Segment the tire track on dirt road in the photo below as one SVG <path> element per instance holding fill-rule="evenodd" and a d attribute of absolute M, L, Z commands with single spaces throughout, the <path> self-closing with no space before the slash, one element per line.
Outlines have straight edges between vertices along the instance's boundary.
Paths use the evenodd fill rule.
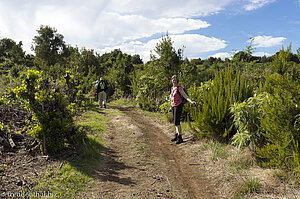
<path fill-rule="evenodd" d="M 170 137 L 166 133 L 167 130 L 162 126 L 157 125 L 153 118 L 144 115 L 129 107 L 117 106 L 116 108 L 127 115 L 131 117 L 132 121 L 140 128 L 144 135 L 146 144 L 150 147 L 151 152 L 154 153 L 159 160 L 160 167 L 168 177 L 169 179 L 172 191 L 175 191 L 181 195 L 185 198 L 193 199 L 196 198 L 202 199 L 219 198 L 214 192 L 213 186 L 211 186 L 208 180 L 205 175 L 205 171 L 199 167 L 191 166 L 190 162 L 185 157 L 185 153 L 180 149 L 185 146 L 186 143 L 178 145 L 170 142 Z"/>

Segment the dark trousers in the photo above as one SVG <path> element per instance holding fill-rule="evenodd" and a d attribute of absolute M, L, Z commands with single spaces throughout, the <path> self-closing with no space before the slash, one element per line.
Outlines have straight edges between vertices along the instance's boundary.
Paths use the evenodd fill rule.
<path fill-rule="evenodd" d="M 180 105 L 173 107 L 172 106 L 172 110 L 175 126 L 181 125 L 180 124 L 180 120 L 182 112 L 183 106 L 182 102 Z"/>

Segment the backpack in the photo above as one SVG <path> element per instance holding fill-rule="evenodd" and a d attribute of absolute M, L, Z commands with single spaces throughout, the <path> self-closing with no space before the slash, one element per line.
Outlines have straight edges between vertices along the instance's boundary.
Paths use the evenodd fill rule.
<path fill-rule="evenodd" d="M 97 91 L 99 94 L 100 90 L 102 90 L 100 91 L 106 90 L 106 82 L 102 81 L 100 81 L 97 86 Z"/>
<path fill-rule="evenodd" d="M 100 81 L 99 84 L 100 89 L 103 90 L 105 89 L 105 82 L 104 81 Z"/>
<path fill-rule="evenodd" d="M 187 88 L 185 88 L 181 86 L 177 86 L 177 91 L 181 97 L 182 99 L 182 104 L 184 104 L 188 101 L 180 94 L 179 89 L 179 87 L 182 87 L 184 92 L 185 92 L 185 93 L 189 98 L 189 95 L 186 89 Z"/>

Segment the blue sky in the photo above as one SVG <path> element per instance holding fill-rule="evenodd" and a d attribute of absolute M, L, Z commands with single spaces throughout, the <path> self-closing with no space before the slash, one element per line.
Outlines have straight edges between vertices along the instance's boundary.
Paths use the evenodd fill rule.
<path fill-rule="evenodd" d="M 205 59 L 211 56 L 224 58 L 232 56 L 234 50 L 240 51 L 248 47 L 250 37 L 254 38 L 252 45 L 255 49 L 253 54 L 259 56 L 269 56 L 292 43 L 292 49 L 295 54 L 296 49 L 300 48 L 300 0 L 183 0 L 73 0 L 0 0 L 0 38 L 10 38 L 17 42 L 22 41 L 24 50 L 28 53 L 32 53 L 30 49 L 33 37 L 37 35 L 36 30 L 42 25 L 48 25 L 57 29 L 58 33 L 62 34 L 66 43 L 81 48 L 93 49 L 101 54 L 117 48 L 128 54 L 139 54 L 144 61 L 149 61 L 150 51 L 154 49 L 163 34 L 168 33 L 174 43 L 176 49 L 184 47 L 184 57 Z"/>
<path fill-rule="evenodd" d="M 205 35 L 209 35 L 226 40 L 227 44 L 226 48 L 219 50 L 227 53 L 235 49 L 239 51 L 246 48 L 250 43 L 249 38 L 255 38 L 252 45 L 255 47 L 254 54 L 260 56 L 265 55 L 267 56 L 272 55 L 282 48 L 282 44 L 286 48 L 291 42 L 295 54 L 297 48 L 300 48 L 300 42 L 299 38 L 300 32 L 300 4 L 298 1 L 288 0 L 277 0 L 260 8 L 252 10 L 243 10 L 237 11 L 229 8 L 227 12 L 226 11 L 219 14 L 202 18 L 203 20 L 207 21 L 212 25 L 206 29 L 202 29 L 200 33 Z M 210 56 L 209 52 L 206 56 Z"/>

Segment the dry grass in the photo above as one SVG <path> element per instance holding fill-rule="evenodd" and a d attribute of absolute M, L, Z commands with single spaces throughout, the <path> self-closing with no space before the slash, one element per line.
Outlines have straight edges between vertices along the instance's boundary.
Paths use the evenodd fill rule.
<path fill-rule="evenodd" d="M 294 179 L 292 175 L 278 169 L 268 169 L 260 167 L 252 148 L 249 147 L 242 150 L 240 150 L 235 147 L 229 145 L 221 144 L 217 142 L 205 139 L 190 142 L 184 149 L 187 155 L 193 156 L 193 161 L 203 167 L 206 173 L 216 190 L 220 192 L 217 194 L 223 197 L 221 198 L 236 198 L 234 199 L 245 198 L 251 199 L 255 198 L 259 199 L 272 198 L 277 199 L 282 198 L 293 199 L 300 198 L 300 190 L 299 183 Z M 193 136 L 188 132 L 186 132 L 186 137 Z"/>

